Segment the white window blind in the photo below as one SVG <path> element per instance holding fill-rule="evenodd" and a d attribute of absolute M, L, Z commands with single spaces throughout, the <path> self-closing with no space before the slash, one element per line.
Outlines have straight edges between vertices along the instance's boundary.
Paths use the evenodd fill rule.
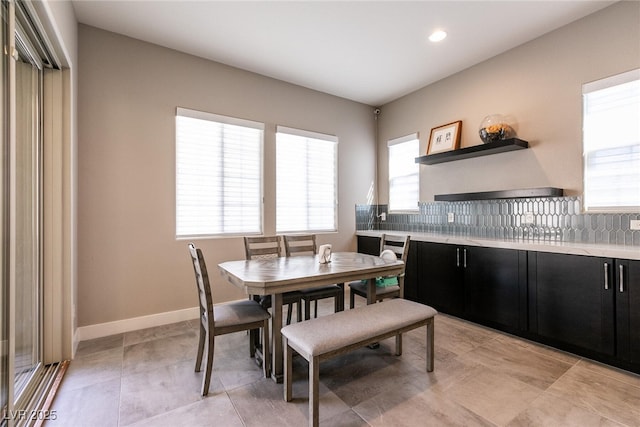
<path fill-rule="evenodd" d="M 337 231 L 337 137 L 323 134 L 278 126 L 276 137 L 276 228 L 277 233 L 292 232 Z"/>
<path fill-rule="evenodd" d="M 586 211 L 636 211 L 640 206 L 640 69 L 639 69 L 583 85 L 583 146 L 584 168 L 584 206 Z"/>
<path fill-rule="evenodd" d="M 389 211 L 418 211 L 419 189 L 419 165 L 415 163 L 415 159 L 419 154 L 419 144 L 418 133 L 388 141 L 389 194 Z"/>
<path fill-rule="evenodd" d="M 254 122 L 181 108 L 177 108 L 176 121 L 176 237 L 210 236 L 215 235 L 262 233 L 262 172 L 263 124 Z"/>

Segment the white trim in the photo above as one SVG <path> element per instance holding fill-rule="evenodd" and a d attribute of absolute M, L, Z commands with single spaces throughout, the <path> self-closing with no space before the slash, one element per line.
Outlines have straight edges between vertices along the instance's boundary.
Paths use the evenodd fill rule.
<path fill-rule="evenodd" d="M 285 126 L 277 125 L 276 128 L 276 133 L 283 133 L 303 137 L 323 140 L 335 142 L 337 144 L 339 141 L 338 137 L 334 135 L 327 134 L 299 129 L 286 127 Z"/>
<path fill-rule="evenodd" d="M 597 80 L 592 82 L 586 83 L 582 85 L 582 93 L 585 94 L 593 92 L 637 80 L 640 80 L 640 69 L 636 69 L 625 72 L 605 78 Z"/>
<path fill-rule="evenodd" d="M 419 141 L 419 133 L 415 133 L 411 134 L 401 137 L 389 140 L 388 139 L 387 145 L 388 147 L 394 145 L 414 140 L 418 139 Z"/>
<path fill-rule="evenodd" d="M 264 123 L 262 123 L 245 119 L 227 116 L 180 107 L 176 107 L 176 115 L 179 116 L 222 123 L 232 125 L 247 127 L 264 131 Z"/>
<path fill-rule="evenodd" d="M 185 309 L 132 318 L 80 327 L 76 331 L 76 341 L 78 342 L 142 329 L 195 319 L 199 317 L 199 307 L 193 307 Z"/>

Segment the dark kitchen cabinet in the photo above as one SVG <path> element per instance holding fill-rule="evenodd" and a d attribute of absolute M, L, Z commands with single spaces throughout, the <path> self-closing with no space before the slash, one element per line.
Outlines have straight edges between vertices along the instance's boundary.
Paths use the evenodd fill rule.
<path fill-rule="evenodd" d="M 513 331 L 526 328 L 526 286 L 527 268 L 526 251 L 506 249 L 467 246 L 462 249 L 462 265 L 464 272 L 465 294 L 465 317 L 503 330 Z"/>
<path fill-rule="evenodd" d="M 417 285 L 418 281 L 417 246 L 418 241 L 410 241 L 409 251 L 407 257 L 407 261 L 405 269 L 404 290 L 404 297 L 409 300 L 418 301 L 418 289 Z M 368 236 L 357 236 L 358 252 L 373 255 L 380 255 L 380 238 Z"/>
<path fill-rule="evenodd" d="M 445 313 L 462 317 L 504 330 L 513 331 L 526 328 L 526 252 L 516 250 L 420 242 L 418 247 L 419 261 L 419 277 L 418 300 Z"/>
<path fill-rule="evenodd" d="M 424 242 L 417 242 L 419 286 L 417 292 L 418 301 L 432 307 L 441 312 L 461 317 L 464 315 L 464 276 L 461 267 L 461 249 L 455 245 Z"/>
<path fill-rule="evenodd" d="M 609 356 L 615 355 L 615 290 L 614 263 L 612 259 L 586 256 L 536 252 L 529 252 L 529 323 L 531 332 L 566 349 L 574 351 L 583 350 Z"/>
<path fill-rule="evenodd" d="M 628 362 L 638 365 L 640 364 L 640 261 L 628 260 L 616 260 L 613 272 L 615 277 L 614 284 L 615 284 L 616 326 L 617 357 L 622 360 Z"/>

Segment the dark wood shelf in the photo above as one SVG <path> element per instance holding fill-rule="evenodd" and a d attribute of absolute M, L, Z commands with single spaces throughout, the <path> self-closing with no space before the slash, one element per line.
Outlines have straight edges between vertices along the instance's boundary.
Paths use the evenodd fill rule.
<path fill-rule="evenodd" d="M 512 138 L 501 140 L 484 144 L 473 146 L 451 151 L 418 157 L 414 160 L 417 163 L 429 165 L 453 161 L 495 154 L 523 149 L 527 149 L 529 146 L 528 142 L 517 138 Z"/>
<path fill-rule="evenodd" d="M 459 201 L 478 200 L 501 199 L 526 198 L 555 197 L 559 197 L 563 196 L 563 189 L 550 187 L 544 187 L 540 188 L 522 189 L 491 191 L 485 192 L 463 193 L 434 195 L 434 201 Z"/>

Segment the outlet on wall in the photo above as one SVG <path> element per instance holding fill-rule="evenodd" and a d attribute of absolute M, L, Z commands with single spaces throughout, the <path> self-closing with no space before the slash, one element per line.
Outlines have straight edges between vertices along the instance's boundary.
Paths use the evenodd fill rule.
<path fill-rule="evenodd" d="M 379 216 L 381 221 L 386 221 L 386 212 L 381 212 Z"/>
<path fill-rule="evenodd" d="M 454 214 L 453 212 L 449 212 L 447 216 L 447 219 L 448 223 L 453 223 L 454 221 Z"/>
<path fill-rule="evenodd" d="M 630 220 L 630 230 L 640 230 L 640 220 Z"/>
<path fill-rule="evenodd" d="M 534 214 L 531 212 L 526 212 L 525 214 L 524 223 L 527 224 L 534 224 Z"/>

